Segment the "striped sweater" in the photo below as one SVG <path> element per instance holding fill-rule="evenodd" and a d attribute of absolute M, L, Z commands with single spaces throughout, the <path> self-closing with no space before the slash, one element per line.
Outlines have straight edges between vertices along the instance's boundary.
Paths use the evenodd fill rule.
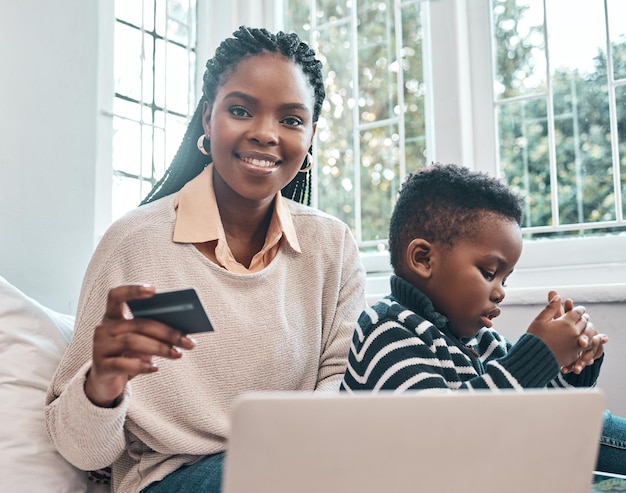
<path fill-rule="evenodd" d="M 595 385 L 601 365 L 601 358 L 578 374 L 562 374 L 551 350 L 536 336 L 526 333 L 513 345 L 494 330 L 483 327 L 474 338 L 458 338 L 449 331 L 447 318 L 436 311 L 428 298 L 414 286 L 398 276 L 391 276 L 391 294 L 362 312 L 357 329 L 353 335 L 348 364 L 341 386 L 343 391 L 375 390 L 392 390 L 396 392 L 429 389 L 513 389 L 555 387 L 586 387 Z"/>

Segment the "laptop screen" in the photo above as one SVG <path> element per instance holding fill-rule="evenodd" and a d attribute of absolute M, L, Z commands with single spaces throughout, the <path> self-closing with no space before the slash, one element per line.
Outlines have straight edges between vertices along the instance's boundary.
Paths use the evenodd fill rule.
<path fill-rule="evenodd" d="M 535 491 L 589 493 L 598 451 L 605 400 L 599 389 L 449 392 L 444 394 L 424 392 L 398 395 L 388 394 L 248 394 L 234 405 L 231 436 L 226 454 L 223 493 L 283 493 L 356 492 L 363 493 L 431 491 L 437 492 L 524 493 Z"/>

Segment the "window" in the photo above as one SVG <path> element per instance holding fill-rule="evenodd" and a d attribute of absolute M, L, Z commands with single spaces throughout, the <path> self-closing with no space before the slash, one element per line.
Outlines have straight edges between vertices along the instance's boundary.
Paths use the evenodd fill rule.
<path fill-rule="evenodd" d="M 482 108 L 492 107 L 494 112 L 476 112 L 474 140 L 476 163 L 486 163 L 488 170 L 502 176 L 526 197 L 526 241 L 522 257 L 510 284 L 520 288 L 508 290 L 518 302 L 542 302 L 548 287 L 563 287 L 575 298 L 601 302 L 626 300 L 626 231 L 624 217 L 625 140 L 623 127 L 626 123 L 624 91 L 624 45 L 626 32 L 617 19 L 625 12 L 623 2 L 608 0 L 565 1 L 561 0 L 492 0 L 477 9 L 488 9 L 488 16 L 468 11 L 469 41 L 472 67 L 472 100 Z M 490 55 L 489 65 L 483 57 L 487 51 Z"/>
<path fill-rule="evenodd" d="M 114 96 L 112 106 L 113 143 L 112 152 L 113 174 L 112 203 L 113 220 L 137 205 L 162 175 L 178 148 L 187 125 L 187 116 L 195 110 L 196 18 L 195 0 L 149 0 L 137 1 L 115 0 L 114 58 Z"/>
<path fill-rule="evenodd" d="M 594 291 L 597 300 L 624 299 L 624 288 L 619 276 L 626 273 L 626 244 L 623 191 L 626 177 L 624 145 L 625 105 L 625 29 L 617 22 L 624 7 L 616 0 L 594 0 L 474 0 L 459 3 L 451 0 L 413 1 L 355 0 L 341 2 L 284 0 L 284 27 L 302 34 L 323 57 L 327 70 L 328 101 L 318 133 L 317 152 L 320 188 L 318 207 L 340 216 L 352 226 L 362 245 L 384 245 L 386 224 L 398 186 L 407 172 L 433 161 L 461 163 L 500 176 L 526 198 L 525 251 L 510 285 L 518 286 L 520 302 L 544 302 L 546 287 L 575 286 Z M 387 292 L 388 265 L 383 254 L 372 259 L 364 258 L 370 271 L 381 270 L 382 292 Z M 328 209 L 325 198 L 341 188 L 341 210 Z M 324 175 L 330 164 L 336 162 L 338 169 Z M 387 180 L 376 183 L 378 169 Z M 546 241 L 545 236 L 564 238 Z M 577 49 L 579 39 L 586 50 Z"/>
<path fill-rule="evenodd" d="M 490 7 L 495 78 L 488 85 L 494 88 L 491 106 L 495 108 L 497 164 L 491 171 L 499 174 L 525 197 L 525 231 L 528 236 L 603 233 L 625 230 L 623 190 L 626 181 L 626 141 L 618 133 L 626 124 L 626 30 L 616 22 L 626 11 L 623 2 L 596 0 L 492 0 Z M 358 0 L 350 2 L 312 2 L 300 0 L 285 0 L 285 27 L 307 37 L 326 62 L 328 96 L 318 133 L 318 206 L 350 223 L 363 246 L 386 238 L 386 222 L 398 186 L 406 172 L 427 163 L 427 134 L 437 130 L 426 126 L 426 87 L 423 58 L 440 56 L 436 45 L 424 56 L 424 26 L 429 24 L 428 1 Z M 625 164 L 620 176 L 620 155 Z M 562 16 L 565 7 L 571 14 Z"/>
<path fill-rule="evenodd" d="M 585 235 L 625 230 L 623 192 L 626 181 L 626 56 L 626 28 L 618 20 L 626 15 L 624 1 L 583 0 L 492 0 L 492 16 L 495 76 L 494 92 L 497 117 L 499 163 L 508 183 L 521 191 L 525 198 L 525 231 L 530 235 Z"/>
<path fill-rule="evenodd" d="M 427 4 L 417 1 L 398 2 L 393 0 L 317 1 L 284 0 L 284 29 L 296 32 L 315 49 L 324 65 L 327 96 L 316 134 L 315 154 L 317 162 L 313 205 L 340 218 L 350 225 L 361 247 L 384 250 L 388 221 L 399 187 L 405 174 L 426 164 L 425 85 L 422 60 L 423 36 L 423 10 Z"/>
<path fill-rule="evenodd" d="M 103 104 L 114 116 L 114 217 L 136 205 L 168 166 L 186 128 L 186 116 L 196 104 L 194 77 L 195 53 L 201 53 L 200 68 L 218 42 L 242 24 L 297 31 L 318 53 L 324 64 L 327 96 L 316 134 L 313 205 L 348 222 L 361 246 L 370 283 L 381 283 L 368 288 L 372 297 L 388 291 L 389 262 L 385 251 L 387 222 L 404 175 L 433 161 L 460 163 L 502 177 L 526 196 L 526 244 L 506 298 L 525 302 L 544 302 L 546 287 L 576 286 L 588 301 L 626 300 L 626 224 L 624 219 L 626 171 L 626 30 L 621 23 L 624 0 L 293 0 L 241 0 L 232 4 L 190 0 L 146 0 L 134 2 L 116 1 L 116 48 L 122 59 L 115 61 L 115 104 Z M 206 16 L 199 41 L 196 46 L 195 17 Z"/>

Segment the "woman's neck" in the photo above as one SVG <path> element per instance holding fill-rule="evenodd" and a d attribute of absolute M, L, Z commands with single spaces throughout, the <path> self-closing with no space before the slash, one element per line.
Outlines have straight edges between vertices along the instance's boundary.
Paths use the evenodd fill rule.
<path fill-rule="evenodd" d="M 228 245 L 233 255 L 238 262 L 248 267 L 253 257 L 263 248 L 274 210 L 274 196 L 262 202 L 255 202 L 249 201 L 238 195 L 224 183 L 220 183 L 220 179 L 215 172 L 214 177 L 214 190 L 220 217 Z"/>

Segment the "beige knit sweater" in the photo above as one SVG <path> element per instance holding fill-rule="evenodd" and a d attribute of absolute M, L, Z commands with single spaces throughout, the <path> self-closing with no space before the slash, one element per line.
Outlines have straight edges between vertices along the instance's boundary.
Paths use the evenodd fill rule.
<path fill-rule="evenodd" d="M 95 251 L 82 285 L 74 337 L 51 382 L 46 401 L 46 424 L 49 435 L 62 455 L 76 466 L 87 471 L 113 465 L 113 492 L 137 492 L 187 463 L 227 448 L 232 400 L 246 391 L 337 390 L 345 369 L 350 340 L 359 315 L 365 306 L 364 289 L 365 277 L 355 242 L 346 226 L 337 219 L 288 200 L 302 253 L 283 245 L 275 259 L 261 272 L 237 275 L 215 265 L 190 245 L 171 241 L 175 221 L 174 194 L 133 211 L 112 225 Z M 87 399 L 82 386 L 91 363 L 93 329 L 102 319 L 108 290 L 114 286 L 138 282 L 154 283 L 158 291 L 195 287 L 216 330 L 212 333 L 194 334 L 198 345 L 178 360 L 159 360 L 159 372 L 134 378 L 128 385 L 122 401 L 116 408 L 98 408 Z"/>

